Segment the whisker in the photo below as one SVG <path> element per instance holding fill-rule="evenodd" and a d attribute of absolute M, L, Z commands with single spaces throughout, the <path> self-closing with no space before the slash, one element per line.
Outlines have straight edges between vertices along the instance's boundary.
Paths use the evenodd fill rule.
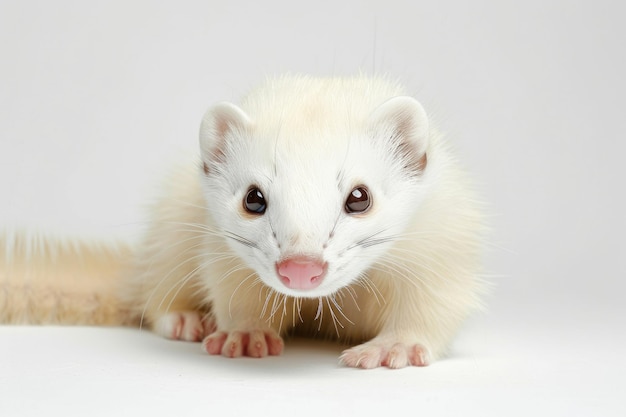
<path fill-rule="evenodd" d="M 232 293 L 229 300 L 228 307 L 229 315 L 232 319 L 232 312 L 231 308 L 232 306 L 232 302 L 236 293 L 243 284 L 251 278 L 255 276 L 255 272 L 251 272 L 253 273 L 248 274 L 237 286 Z M 246 268 L 241 268 L 233 270 L 233 273 L 244 269 Z M 221 280 L 225 279 L 224 278 L 223 276 Z M 230 274 L 226 274 L 227 276 Z"/>
<path fill-rule="evenodd" d="M 215 257 L 200 263 L 182 278 L 176 281 L 172 286 L 163 296 L 161 301 L 157 307 L 159 310 L 165 300 L 170 294 L 174 288 L 179 287 L 173 295 L 166 309 L 168 313 L 173 302 L 176 298 L 184 286 L 195 276 L 196 276 L 197 272 L 216 262 L 220 261 L 222 257 Z M 194 257 L 190 258 L 192 260 L 201 256 L 205 254 L 201 254 Z M 182 263 L 177 266 L 174 270 L 180 266 L 188 261 L 189 259 Z"/>
<path fill-rule="evenodd" d="M 357 247 L 361 247 L 365 244 L 367 244 L 367 242 L 372 240 L 380 234 L 385 232 L 385 229 L 376 232 L 354 243 L 346 248 L 346 250 L 351 250 Z"/>
<path fill-rule="evenodd" d="M 367 292 L 373 295 L 376 301 L 379 306 L 386 304 L 386 301 L 383 295 L 372 280 L 364 274 L 359 277 L 357 281 L 356 281 L 358 285 L 362 286 Z M 380 302 L 382 298 L 382 303 Z"/>
<path fill-rule="evenodd" d="M 263 306 L 262 310 L 260 314 L 260 318 L 262 318 L 266 314 L 269 303 L 269 301 L 274 291 L 272 288 L 268 287 L 266 287 L 267 289 L 267 294 Z"/>
<path fill-rule="evenodd" d="M 297 304 L 298 315 L 300 322 L 301 323 L 305 323 L 301 314 L 302 306 L 302 302 L 303 302 L 302 298 L 296 298 L 294 304 Z M 294 322 L 295 324 L 295 319 Z"/>
<path fill-rule="evenodd" d="M 177 246 L 198 239 L 204 239 L 210 229 L 207 228 L 202 225 L 192 224 L 195 226 L 203 226 L 201 229 L 202 233 L 183 239 L 177 241 L 160 249 L 151 257 L 150 262 L 145 269 L 143 276 L 149 275 L 153 268 L 157 259 L 161 258 L 161 255 L 170 251 Z M 149 304 L 155 295 L 157 290 L 171 275 L 178 268 L 202 255 L 198 255 L 193 257 L 187 258 L 182 262 L 178 264 L 168 272 L 165 276 L 161 278 L 151 292 L 146 301 L 142 310 L 139 327 L 142 329 L 145 318 L 146 311 Z M 181 257 L 191 251 L 203 246 L 204 241 L 186 248 L 184 251 L 177 253 L 175 259 Z M 174 222 L 169 222 L 172 224 L 192 225 L 190 223 Z M 214 255 L 227 255 L 224 253 L 214 253 Z M 191 233 L 198 233 L 198 230 L 190 230 Z M 207 256 L 210 254 L 202 254 Z"/>
<path fill-rule="evenodd" d="M 337 310 L 345 320 L 346 320 L 352 325 L 356 324 L 348 318 L 343 311 L 343 310 L 339 304 L 337 302 L 334 296 L 332 295 L 329 297 L 328 297 L 333 304 L 337 309 Z"/>
<path fill-rule="evenodd" d="M 392 263 L 386 260 L 382 260 L 379 264 L 392 271 L 396 273 L 395 275 L 416 288 L 422 290 L 428 290 L 431 294 L 436 294 L 440 292 L 429 283 L 413 271 L 404 265 L 400 263 Z M 440 275 L 433 271 L 432 273 L 436 276 L 440 277 Z M 445 280 L 442 276 L 442 279 L 445 283 Z M 382 268 L 381 271 L 385 271 Z"/>
<path fill-rule="evenodd" d="M 280 297 L 283 295 L 277 292 L 274 292 L 274 294 L 270 315 L 271 320 L 273 323 L 274 317 L 276 313 L 280 307 Z"/>
<path fill-rule="evenodd" d="M 341 328 L 345 328 L 344 327 L 338 319 L 335 314 L 330 304 L 329 297 L 325 297 L 333 323 L 334 326 L 336 331 L 337 337 L 340 337 L 340 333 L 338 328 L 338 324 Z"/>
<path fill-rule="evenodd" d="M 388 262 L 380 261 L 377 266 L 372 267 L 372 271 L 373 270 L 379 271 L 388 274 L 392 272 L 394 277 L 400 278 L 417 289 L 423 289 L 416 282 L 412 280 L 408 277 L 406 272 L 404 272 L 396 267 L 395 264 Z M 426 284 L 418 277 L 414 277 L 421 283 L 428 288 Z"/>
<path fill-rule="evenodd" d="M 388 262 L 391 260 L 399 261 L 397 263 L 407 270 L 407 272 L 411 272 L 419 278 L 414 272 L 408 269 L 407 263 L 414 266 L 419 269 L 425 270 L 438 277 L 444 282 L 451 282 L 439 271 L 446 271 L 450 270 L 450 266 L 447 264 L 430 256 L 424 252 L 414 253 L 416 252 L 409 252 L 416 256 L 409 258 L 400 256 L 391 252 L 383 256 L 383 260 Z M 432 264 L 438 266 L 440 270 L 436 270 L 431 267 Z"/>
<path fill-rule="evenodd" d="M 168 273 L 161 278 L 153 288 L 144 304 L 144 307 L 140 319 L 140 328 L 142 328 L 148 306 L 152 301 L 159 287 L 167 281 L 176 270 L 188 263 L 196 260 L 196 259 L 211 255 L 211 254 L 202 253 L 185 259 L 172 268 Z M 233 256 L 232 254 L 220 253 L 213 253 L 217 256 L 210 259 L 211 262 L 205 263 L 207 265 Z M 163 302 L 167 296 L 171 293 L 172 289 L 170 289 L 163 297 L 157 308 L 161 307 Z M 181 282 L 178 279 L 173 286 L 175 287 Z M 201 268 L 197 267 L 192 271 L 196 272 Z M 148 275 L 150 271 L 149 269 L 148 271 L 144 272 L 144 275 Z"/>
<path fill-rule="evenodd" d="M 166 220 L 164 221 L 159 221 L 154 223 L 159 224 L 170 225 L 190 227 L 187 231 L 191 231 L 196 232 L 201 231 L 213 235 L 221 236 L 220 231 L 209 227 L 210 226 L 204 223 L 185 222 Z"/>
<path fill-rule="evenodd" d="M 318 307 L 314 321 L 318 319 L 319 317 L 320 321 L 318 328 L 318 331 L 322 330 L 321 329 L 322 322 L 323 318 L 323 302 L 321 297 L 319 297 L 318 300 Z"/>
<path fill-rule="evenodd" d="M 287 301 L 287 295 L 283 295 L 282 298 L 283 309 L 283 313 L 281 316 L 279 326 L 279 334 L 282 330 L 282 326 L 286 315 Z"/>
<path fill-rule="evenodd" d="M 244 237 L 232 232 L 226 231 L 224 233 L 224 237 L 231 239 L 237 242 L 249 247 L 258 249 L 258 245 L 255 243 Z"/>
<path fill-rule="evenodd" d="M 234 273 L 242 270 L 249 269 L 244 265 L 243 265 L 239 259 L 240 258 L 233 258 L 240 262 L 238 262 L 221 276 L 219 280 L 217 282 L 218 284 L 221 283 L 228 277 Z M 251 273 L 254 274 L 254 272 Z"/>
<path fill-rule="evenodd" d="M 345 288 L 345 289 L 348 293 L 353 301 L 357 311 L 361 312 L 361 310 L 356 299 L 356 291 L 350 286 L 346 287 Z"/>
<path fill-rule="evenodd" d="M 169 201 L 175 202 L 190 207 L 198 208 L 203 210 L 207 210 L 207 207 L 204 205 L 200 205 L 186 201 L 174 198 L 169 198 Z"/>
<path fill-rule="evenodd" d="M 182 278 L 182 279 L 178 281 L 166 292 L 161 301 L 157 307 L 157 309 L 160 309 L 162 305 L 165 300 L 170 294 L 174 288 L 178 287 L 171 297 L 170 301 L 165 309 L 166 313 L 170 311 L 171 306 L 178 295 L 182 289 L 189 281 L 201 267 L 201 265 L 199 265 Z"/>

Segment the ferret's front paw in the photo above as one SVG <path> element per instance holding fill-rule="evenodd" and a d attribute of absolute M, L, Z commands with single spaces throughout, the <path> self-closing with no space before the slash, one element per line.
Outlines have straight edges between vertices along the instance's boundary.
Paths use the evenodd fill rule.
<path fill-rule="evenodd" d="M 278 334 L 271 330 L 253 330 L 248 332 L 244 331 L 238 331 L 226 332 L 218 331 L 211 334 L 204 339 L 203 345 L 206 352 L 213 355 L 221 354 L 224 356 L 233 358 L 244 356 L 259 358 L 271 355 L 277 355 L 281 354 L 284 346 L 283 340 Z"/>
<path fill-rule="evenodd" d="M 213 320 L 209 318 L 203 318 L 199 312 L 191 311 L 184 311 L 182 312 L 174 312 L 165 314 L 157 320 L 154 327 L 154 331 L 158 334 L 169 339 L 191 341 L 197 342 L 202 340 L 205 335 L 215 331 L 215 324 Z"/>
<path fill-rule="evenodd" d="M 429 364 L 429 356 L 428 351 L 422 344 L 390 343 L 385 343 L 373 340 L 361 345 L 345 350 L 340 357 L 340 362 L 347 366 L 368 369 L 384 366 L 396 369 L 408 366 L 425 366 Z"/>

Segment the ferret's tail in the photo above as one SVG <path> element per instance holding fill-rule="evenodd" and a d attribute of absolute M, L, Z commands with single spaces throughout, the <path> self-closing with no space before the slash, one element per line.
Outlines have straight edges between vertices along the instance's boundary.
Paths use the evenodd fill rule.
<path fill-rule="evenodd" d="M 17 236 L 0 235 L 0 323 L 29 324 L 131 325 L 130 309 L 123 305 L 118 295 L 120 282 L 131 259 L 131 249 L 122 245 L 90 245 L 76 242 L 68 243 L 50 239 L 36 239 Z"/>

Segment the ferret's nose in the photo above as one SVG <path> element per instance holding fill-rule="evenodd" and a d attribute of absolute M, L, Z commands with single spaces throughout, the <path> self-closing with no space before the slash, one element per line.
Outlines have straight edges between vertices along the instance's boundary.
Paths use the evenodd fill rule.
<path fill-rule="evenodd" d="M 301 290 L 310 290 L 319 286 L 323 279 L 326 269 L 326 264 L 315 259 L 307 257 L 294 257 L 285 259 L 276 265 L 277 272 L 282 282 L 287 288 Z"/>

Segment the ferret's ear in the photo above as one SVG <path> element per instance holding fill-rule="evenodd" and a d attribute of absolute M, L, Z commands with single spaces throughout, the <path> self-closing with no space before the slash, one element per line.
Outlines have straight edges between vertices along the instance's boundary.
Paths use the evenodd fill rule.
<path fill-rule="evenodd" d="M 221 102 L 210 108 L 203 117 L 200 129 L 200 148 L 204 171 L 207 175 L 210 171 L 211 165 L 222 160 L 224 155 L 224 150 L 227 142 L 231 137 L 242 133 L 247 129 L 250 124 L 250 120 L 244 111 L 232 103 L 226 102 Z"/>
<path fill-rule="evenodd" d="M 388 100 L 375 109 L 370 118 L 370 128 L 376 139 L 385 139 L 390 140 L 394 147 L 398 157 L 402 158 L 406 168 L 410 170 L 415 174 L 421 174 L 427 165 L 427 151 L 429 139 L 429 125 L 427 115 L 421 104 L 413 98 L 405 96 L 399 96 Z"/>

